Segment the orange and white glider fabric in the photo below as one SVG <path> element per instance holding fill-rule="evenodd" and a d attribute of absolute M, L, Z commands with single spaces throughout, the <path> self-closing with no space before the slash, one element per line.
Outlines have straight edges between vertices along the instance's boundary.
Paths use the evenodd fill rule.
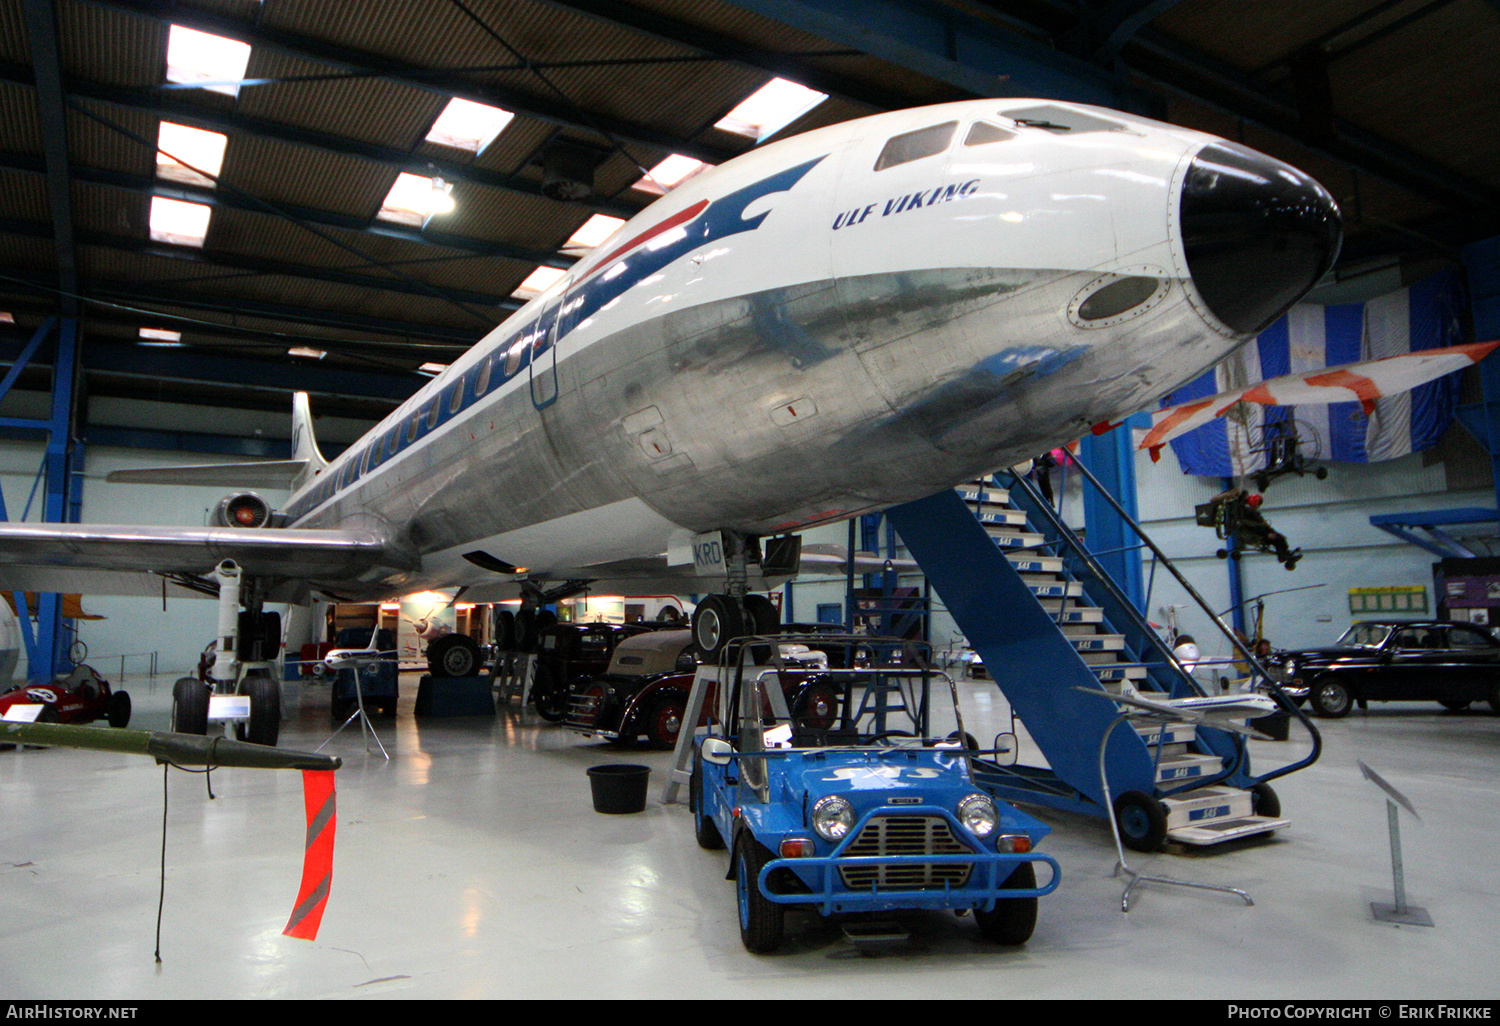
<path fill-rule="evenodd" d="M 303 875 L 296 905 L 282 934 L 301 939 L 315 940 L 321 923 L 331 886 L 332 864 L 336 826 L 336 797 L 333 771 L 303 770 L 304 798 L 307 822 Z"/>
<path fill-rule="evenodd" d="M 1266 406 L 1360 402 L 1367 416 L 1373 409 L 1375 399 L 1402 392 L 1477 363 L 1500 345 L 1500 340 L 1421 351 L 1312 372 L 1286 375 L 1243 388 L 1153 412 L 1152 423 L 1136 447 L 1150 452 L 1154 462 L 1167 442 L 1224 415 L 1241 402 Z M 1108 423 L 1095 426 L 1096 434 L 1113 428 L 1116 424 Z"/>

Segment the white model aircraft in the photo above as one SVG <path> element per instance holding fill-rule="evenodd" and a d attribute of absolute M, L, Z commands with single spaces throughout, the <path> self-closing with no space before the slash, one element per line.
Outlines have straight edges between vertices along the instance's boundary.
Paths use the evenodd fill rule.
<path fill-rule="evenodd" d="M 1204 134 L 1113 111 L 1045 100 L 985 99 L 877 115 L 771 143 L 686 182 L 628 223 L 552 288 L 511 316 L 330 465 L 317 454 L 305 399 L 298 402 L 292 462 L 167 472 L 156 480 L 240 483 L 296 471 L 286 508 L 274 512 L 250 492 L 226 497 L 211 528 L 0 524 L 0 587 L 39 590 L 119 590 L 89 575 L 130 570 L 206 586 L 223 560 L 239 565 L 243 606 L 319 593 L 361 601 L 435 587 L 464 587 L 476 602 L 525 592 L 535 601 L 560 582 L 615 581 L 707 572 L 725 583 L 677 588 L 723 591 L 701 603 L 694 624 L 705 651 L 762 623 L 769 604 L 745 591 L 797 566 L 796 545 L 771 545 L 777 536 L 925 496 L 1045 450 L 1154 404 L 1274 321 L 1330 269 L 1340 244 L 1339 214 L 1331 196 L 1306 174 L 1257 152 Z"/>

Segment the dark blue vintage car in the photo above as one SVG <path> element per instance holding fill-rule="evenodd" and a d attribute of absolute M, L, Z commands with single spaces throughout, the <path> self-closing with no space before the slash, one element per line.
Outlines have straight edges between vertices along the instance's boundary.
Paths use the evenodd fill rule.
<path fill-rule="evenodd" d="M 1060 873 L 1054 860 L 1033 850 L 1050 828 L 978 789 L 969 764 L 974 743 L 963 730 L 952 683 L 946 676 L 912 668 L 831 670 L 807 680 L 837 698 L 833 715 L 793 716 L 775 670 L 745 670 L 730 688 L 720 687 L 708 736 L 696 739 L 690 790 L 698 844 L 710 849 L 730 848 L 743 944 L 754 953 L 770 952 L 782 944 L 786 907 L 804 906 L 825 914 L 921 909 L 972 913 L 984 938 L 1003 944 L 1024 944 L 1035 928 L 1038 898 L 1056 889 Z M 1045 882 L 1038 887 L 1036 864 L 1048 867 Z"/>
<path fill-rule="evenodd" d="M 1451 710 L 1463 709 L 1475 702 L 1488 702 L 1493 710 L 1500 713 L 1500 641 L 1487 629 L 1478 625 L 1437 621 L 1369 621 L 1354 624 L 1331 648 L 1273 653 L 1266 667 L 1293 701 L 1307 700 L 1320 716 L 1334 718 L 1346 716 L 1354 705 L 1375 701 L 1434 701 Z"/>

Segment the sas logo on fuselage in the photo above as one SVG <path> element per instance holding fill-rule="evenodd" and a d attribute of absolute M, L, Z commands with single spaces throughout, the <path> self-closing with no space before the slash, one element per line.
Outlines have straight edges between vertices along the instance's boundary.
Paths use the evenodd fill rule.
<path fill-rule="evenodd" d="M 834 231 L 860 224 L 870 217 L 878 210 L 883 217 L 968 197 L 978 191 L 979 180 L 975 179 L 946 186 L 939 186 L 929 190 L 923 190 L 887 199 L 883 204 L 878 201 L 869 205 L 840 213 L 831 225 Z"/>

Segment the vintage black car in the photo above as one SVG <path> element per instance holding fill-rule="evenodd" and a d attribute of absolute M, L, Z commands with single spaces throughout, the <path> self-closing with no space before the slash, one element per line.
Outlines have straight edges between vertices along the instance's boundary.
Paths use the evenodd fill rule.
<path fill-rule="evenodd" d="M 1451 710 L 1461 710 L 1476 702 L 1488 702 L 1493 711 L 1500 712 L 1500 642 L 1490 631 L 1478 625 L 1430 621 L 1373 621 L 1354 624 L 1332 648 L 1278 652 L 1270 657 L 1267 668 L 1292 700 L 1306 699 L 1318 715 L 1331 718 L 1346 716 L 1354 704 L 1375 701 L 1434 701 Z"/>
<path fill-rule="evenodd" d="M 531 695 L 537 711 L 544 719 L 554 722 L 560 721 L 566 713 L 573 685 L 606 673 L 616 647 L 622 639 L 653 631 L 656 625 L 593 623 L 556 623 L 541 630 L 536 650 L 536 666 Z"/>

